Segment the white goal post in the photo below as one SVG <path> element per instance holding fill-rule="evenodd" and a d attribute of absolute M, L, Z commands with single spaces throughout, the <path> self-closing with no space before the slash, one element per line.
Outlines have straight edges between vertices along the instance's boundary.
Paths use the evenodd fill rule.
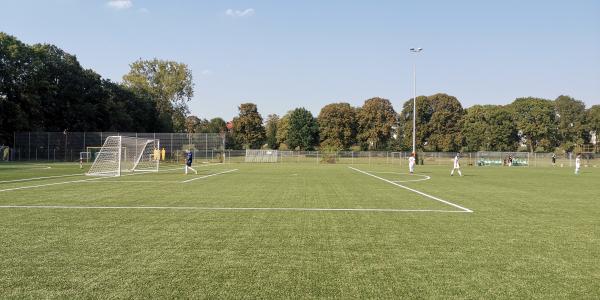
<path fill-rule="evenodd" d="M 391 152 L 391 163 L 394 164 L 402 165 L 402 161 L 404 158 L 403 152 Z"/>
<path fill-rule="evenodd" d="M 91 157 L 91 153 L 89 152 L 80 152 L 80 161 L 88 163 Z"/>
<path fill-rule="evenodd" d="M 260 163 L 271 163 L 278 162 L 279 154 L 280 153 L 276 150 L 255 150 L 247 149 L 246 152 L 245 158 L 245 162 Z"/>
<path fill-rule="evenodd" d="M 96 155 L 93 163 L 86 175 L 95 176 L 120 176 L 122 172 L 158 172 L 160 158 L 157 150 L 160 149 L 160 142 L 156 139 L 151 139 L 122 136 L 108 136 L 105 141 L 104 144 Z"/>

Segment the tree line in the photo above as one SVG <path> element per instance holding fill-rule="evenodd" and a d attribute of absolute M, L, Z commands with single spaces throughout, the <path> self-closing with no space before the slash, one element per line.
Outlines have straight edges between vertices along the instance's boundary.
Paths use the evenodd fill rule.
<path fill-rule="evenodd" d="M 227 134 L 227 147 L 235 149 L 258 148 L 311 150 L 381 150 L 410 151 L 412 146 L 412 123 L 413 99 L 404 102 L 401 112 L 396 112 L 388 99 L 376 97 L 366 100 L 359 108 L 343 102 L 325 105 L 316 117 L 308 110 L 300 106 L 281 116 L 269 113 L 264 120 L 254 103 L 243 103 L 238 108 L 240 113 L 229 123 L 222 118 L 202 119 L 190 114 L 187 103 L 193 98 L 194 88 L 191 71 L 186 64 L 158 59 L 134 61 L 120 83 L 115 83 L 80 65 L 76 57 L 53 45 L 43 44 L 26 45 L 11 35 L 0 32 L 0 144 L 10 144 L 14 131 L 86 131 L 222 133 Z M 476 105 L 465 109 L 456 97 L 441 93 L 429 96 L 419 96 L 416 100 L 417 119 L 416 138 L 418 151 L 553 151 L 557 148 L 571 152 L 577 144 L 591 143 L 594 133 L 600 133 L 600 104 L 587 109 L 582 101 L 562 95 L 553 100 L 529 97 L 517 99 L 507 105 Z"/>
<path fill-rule="evenodd" d="M 92 70 L 83 68 L 74 55 L 68 53 L 53 45 L 45 44 L 28 45 L 5 33 L 0 32 L 0 144 L 11 144 L 14 131 L 105 131 L 168 132 L 185 130 L 185 118 L 190 113 L 186 103 L 193 97 L 192 75 L 187 65 L 171 61 L 154 60 L 140 60 L 131 64 L 129 73 L 124 76 L 121 84 L 103 78 Z"/>
<path fill-rule="evenodd" d="M 464 109 L 457 98 L 443 93 L 428 96 L 419 96 L 416 100 L 417 117 L 416 124 L 416 148 L 421 151 L 554 151 L 559 148 L 565 151 L 573 151 L 576 145 L 590 143 L 594 134 L 600 132 L 600 105 L 595 105 L 587 110 L 584 103 L 571 97 L 562 95 L 554 100 L 529 97 L 517 99 L 507 105 L 477 105 Z M 239 106 L 239 115 L 234 119 L 231 134 L 237 148 L 259 148 L 309 150 L 318 148 L 331 151 L 346 150 L 381 150 L 412 151 L 413 111 L 413 99 L 406 100 L 400 113 L 396 112 L 388 99 L 375 97 L 367 100 L 359 107 L 353 107 L 347 103 L 334 103 L 324 106 L 317 117 L 301 106 L 281 116 L 269 114 L 264 122 L 254 103 L 246 103 Z"/>

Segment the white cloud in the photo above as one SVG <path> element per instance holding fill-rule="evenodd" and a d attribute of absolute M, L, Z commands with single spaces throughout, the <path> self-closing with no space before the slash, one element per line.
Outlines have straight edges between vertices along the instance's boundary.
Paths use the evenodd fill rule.
<path fill-rule="evenodd" d="M 244 10 L 239 10 L 227 9 L 225 12 L 226 15 L 232 17 L 248 17 L 254 15 L 255 11 L 253 8 L 249 8 Z"/>
<path fill-rule="evenodd" d="M 134 5 L 133 4 L 132 0 L 109 0 L 107 4 L 109 7 L 120 10 L 121 9 L 125 9 L 130 8 Z"/>
<path fill-rule="evenodd" d="M 205 76 L 211 75 L 212 73 L 213 72 L 209 69 L 205 69 L 201 71 L 201 74 Z"/>

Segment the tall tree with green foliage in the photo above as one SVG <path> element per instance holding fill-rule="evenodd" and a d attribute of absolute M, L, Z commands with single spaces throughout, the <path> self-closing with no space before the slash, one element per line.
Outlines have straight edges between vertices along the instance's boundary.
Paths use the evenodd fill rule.
<path fill-rule="evenodd" d="M 17 131 L 29 130 L 31 127 L 30 121 L 34 114 L 41 118 L 40 104 L 31 97 L 26 87 L 31 83 L 33 53 L 29 47 L 14 37 L 0 32 L 0 144 L 4 144 L 9 143 L 12 139 L 12 132 Z"/>
<path fill-rule="evenodd" d="M 347 103 L 333 103 L 327 105 L 322 108 L 319 114 L 318 119 L 320 142 L 320 146 L 330 148 L 328 149 L 343 150 L 348 149 L 355 143 L 357 130 L 356 109 L 352 107 Z"/>
<path fill-rule="evenodd" d="M 235 141 L 244 149 L 258 149 L 263 145 L 265 138 L 265 129 L 263 126 L 263 120 L 260 114 L 258 113 L 256 104 L 251 103 L 243 103 L 238 107 L 239 111 L 239 115 L 233 119 L 233 123 L 232 134 Z"/>
<path fill-rule="evenodd" d="M 286 149 L 290 149 L 287 143 L 289 127 L 289 120 L 291 112 L 292 111 L 288 111 L 285 115 L 280 118 L 277 124 L 276 139 L 277 140 L 278 148 Z"/>
<path fill-rule="evenodd" d="M 361 108 L 358 110 L 357 115 L 358 130 L 357 139 L 361 144 L 363 149 L 374 150 L 382 150 L 387 149 L 389 141 L 393 133 L 393 128 L 397 123 L 396 114 L 389 100 L 377 97 L 366 100 Z"/>
<path fill-rule="evenodd" d="M 267 118 L 265 127 L 266 131 L 266 142 L 269 148 L 272 149 L 278 149 L 279 145 L 277 141 L 277 136 L 278 124 L 280 119 L 278 115 L 276 114 L 271 114 L 267 116 Z"/>
<path fill-rule="evenodd" d="M 189 115 L 191 116 L 187 116 L 185 122 L 185 128 L 187 133 L 197 133 L 203 120 L 194 115 Z"/>
<path fill-rule="evenodd" d="M 287 143 L 290 149 L 309 150 L 313 149 L 318 143 L 319 138 L 318 137 L 319 129 L 318 124 L 312 113 L 304 108 L 297 108 L 292 110 L 289 116 L 289 126 L 287 139 Z"/>
<path fill-rule="evenodd" d="M 12 142 L 12 133 L 16 131 L 62 131 L 66 129 L 70 131 L 152 131 L 158 130 L 155 105 L 148 98 L 137 95 L 121 85 L 110 82 L 91 70 L 83 68 L 74 56 L 53 45 L 44 44 L 26 45 L 10 35 L 0 32 L 0 143 Z"/>
<path fill-rule="evenodd" d="M 428 128 L 429 136 L 427 149 L 433 151 L 460 151 L 462 144 L 461 126 L 460 122 L 463 115 L 463 108 L 457 98 L 443 93 L 439 93 L 428 97 L 432 107 L 433 112 L 429 121 Z"/>
<path fill-rule="evenodd" d="M 417 151 L 422 150 L 428 143 L 430 134 L 428 125 L 433 114 L 433 108 L 429 98 L 425 96 L 417 96 L 416 101 L 417 110 L 416 129 L 416 145 Z M 399 134 L 398 138 L 402 140 L 401 144 L 412 151 L 413 114 L 413 99 L 409 99 L 404 103 L 403 108 L 399 116 Z"/>
<path fill-rule="evenodd" d="M 505 106 L 489 105 L 475 105 L 465 110 L 465 114 L 462 119 L 462 126 L 461 131 L 464 138 L 464 151 L 513 151 L 517 150 L 518 144 L 518 132 L 511 113 Z"/>
<path fill-rule="evenodd" d="M 167 130 L 171 129 L 175 131 L 180 132 L 185 130 L 185 118 L 189 112 L 187 104 L 193 96 L 193 84 L 191 71 L 186 64 L 170 61 L 155 59 L 149 60 L 138 60 L 131 64 L 129 73 L 123 76 L 123 83 L 137 93 L 149 97 L 155 101 L 158 114 L 163 124 L 163 128 Z"/>
<path fill-rule="evenodd" d="M 562 148 L 567 151 L 572 151 L 577 144 L 582 144 L 589 141 L 589 132 L 586 127 L 586 111 L 584 103 L 569 96 L 561 95 L 554 101 L 555 107 L 555 112 L 558 124 L 558 136 L 559 142 Z"/>
<path fill-rule="evenodd" d="M 556 143 L 557 131 L 558 125 L 556 119 L 555 107 L 553 101 L 539 98 L 527 97 L 529 98 L 519 98 L 509 105 L 518 128 L 521 140 L 525 142 L 530 152 L 539 151 L 552 151 Z"/>
<path fill-rule="evenodd" d="M 596 139 L 596 143 L 600 143 L 600 105 L 595 105 L 593 106 L 587 110 L 587 118 L 586 116 L 587 126 L 588 130 L 594 133 L 595 133 Z"/>

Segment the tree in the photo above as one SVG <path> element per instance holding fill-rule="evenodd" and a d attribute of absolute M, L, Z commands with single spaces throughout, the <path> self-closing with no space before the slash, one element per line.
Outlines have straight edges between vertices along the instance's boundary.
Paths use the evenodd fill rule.
<path fill-rule="evenodd" d="M 572 151 L 575 145 L 586 143 L 589 139 L 589 132 L 586 127 L 585 121 L 586 115 L 585 104 L 581 101 L 576 100 L 572 97 L 561 95 L 554 101 L 555 107 L 555 114 L 557 118 L 558 126 L 558 140 L 564 150 L 568 151 Z"/>
<path fill-rule="evenodd" d="M 288 111 L 284 116 L 280 118 L 277 124 L 276 138 L 278 146 L 278 148 L 285 148 L 285 149 L 289 148 L 287 139 L 288 139 L 289 124 L 289 120 L 291 112 L 292 111 Z"/>
<path fill-rule="evenodd" d="M 250 103 L 244 103 L 239 106 L 239 115 L 233 119 L 233 127 L 232 132 L 234 140 L 245 149 L 260 148 L 264 142 L 265 136 L 265 130 L 263 126 L 263 120 L 260 114 L 258 113 L 256 104 Z"/>
<path fill-rule="evenodd" d="M 416 127 L 416 145 L 417 151 L 422 150 L 428 143 L 430 134 L 428 125 L 433 114 L 433 108 L 429 98 L 425 96 L 418 96 L 416 99 L 417 112 Z M 399 125 L 400 136 L 398 138 L 402 139 L 404 145 L 412 145 L 413 117 L 413 99 L 409 99 L 404 103 L 402 111 L 400 114 Z"/>
<path fill-rule="evenodd" d="M 14 37 L 0 32 L 0 144 L 6 144 L 11 142 L 12 138 L 12 132 L 17 131 L 26 130 L 30 128 L 30 113 L 28 107 L 32 109 L 39 109 L 39 104 L 33 103 L 27 95 L 25 87 L 30 80 L 32 55 L 30 47 L 29 47 Z"/>
<path fill-rule="evenodd" d="M 150 98 L 137 95 L 121 85 L 102 78 L 92 70 L 83 69 L 74 55 L 67 53 L 54 45 L 44 44 L 27 45 L 8 35 L 0 32 L 0 143 L 12 143 L 12 133 L 16 131 L 38 130 L 43 131 L 61 131 L 67 128 L 72 131 L 157 131 L 156 109 Z"/>
<path fill-rule="evenodd" d="M 396 124 L 396 114 L 389 100 L 377 97 L 366 100 L 363 105 L 358 111 L 357 116 L 358 129 L 357 138 L 362 144 L 362 148 L 371 150 L 380 149 L 386 149 L 389 141 L 392 136 L 393 128 Z"/>
<path fill-rule="evenodd" d="M 512 116 L 509 110 L 505 106 L 487 105 L 476 105 L 466 110 L 462 120 L 462 126 L 461 130 L 464 138 L 464 151 L 515 151 L 518 145 L 518 132 Z"/>
<path fill-rule="evenodd" d="M 212 118 L 209 123 L 209 128 L 211 131 L 211 133 L 222 133 L 227 131 L 227 124 L 225 120 L 219 117 L 215 117 L 217 118 Z"/>
<path fill-rule="evenodd" d="M 349 149 L 355 142 L 357 126 L 356 115 L 356 110 L 347 103 L 333 103 L 327 105 L 322 108 L 319 114 L 318 119 L 320 142 L 321 146 L 339 150 Z"/>
<path fill-rule="evenodd" d="M 202 121 L 201 119 L 194 115 L 191 115 L 186 117 L 185 126 L 187 134 L 188 133 L 196 133 L 199 128 Z"/>
<path fill-rule="evenodd" d="M 457 98 L 443 93 L 439 93 L 428 97 L 432 107 L 433 112 L 429 121 L 428 128 L 429 133 L 428 150 L 435 151 L 459 151 L 462 145 L 461 125 L 460 122 L 463 115 L 463 109 Z"/>
<path fill-rule="evenodd" d="M 586 118 L 588 126 L 588 130 L 594 133 L 596 138 L 596 143 L 599 144 L 600 142 L 600 105 L 595 105 L 593 106 L 587 110 L 587 118 Z"/>
<path fill-rule="evenodd" d="M 290 149 L 310 150 L 318 144 L 318 138 L 319 128 L 317 122 L 310 111 L 309 111 L 304 108 L 296 108 L 289 114 L 289 127 L 287 135 L 287 143 Z"/>
<path fill-rule="evenodd" d="M 186 64 L 169 61 L 155 59 L 151 60 L 139 60 L 131 64 L 129 73 L 122 77 L 125 85 L 137 93 L 149 97 L 155 101 L 158 115 L 163 123 L 163 128 L 167 130 L 183 131 L 185 128 L 185 118 L 189 111 L 187 104 L 193 96 L 193 84 L 191 71 Z"/>
<path fill-rule="evenodd" d="M 280 120 L 279 116 L 276 114 L 271 114 L 267 116 L 266 125 L 266 140 L 267 144 L 270 149 L 278 149 L 279 145 L 277 141 L 277 136 L 278 124 Z"/>
<path fill-rule="evenodd" d="M 556 116 L 553 101 L 539 98 L 527 97 L 529 98 L 519 98 L 509 105 L 518 128 L 521 141 L 525 142 L 530 152 L 539 151 L 550 151 L 556 142 L 557 128 Z"/>

